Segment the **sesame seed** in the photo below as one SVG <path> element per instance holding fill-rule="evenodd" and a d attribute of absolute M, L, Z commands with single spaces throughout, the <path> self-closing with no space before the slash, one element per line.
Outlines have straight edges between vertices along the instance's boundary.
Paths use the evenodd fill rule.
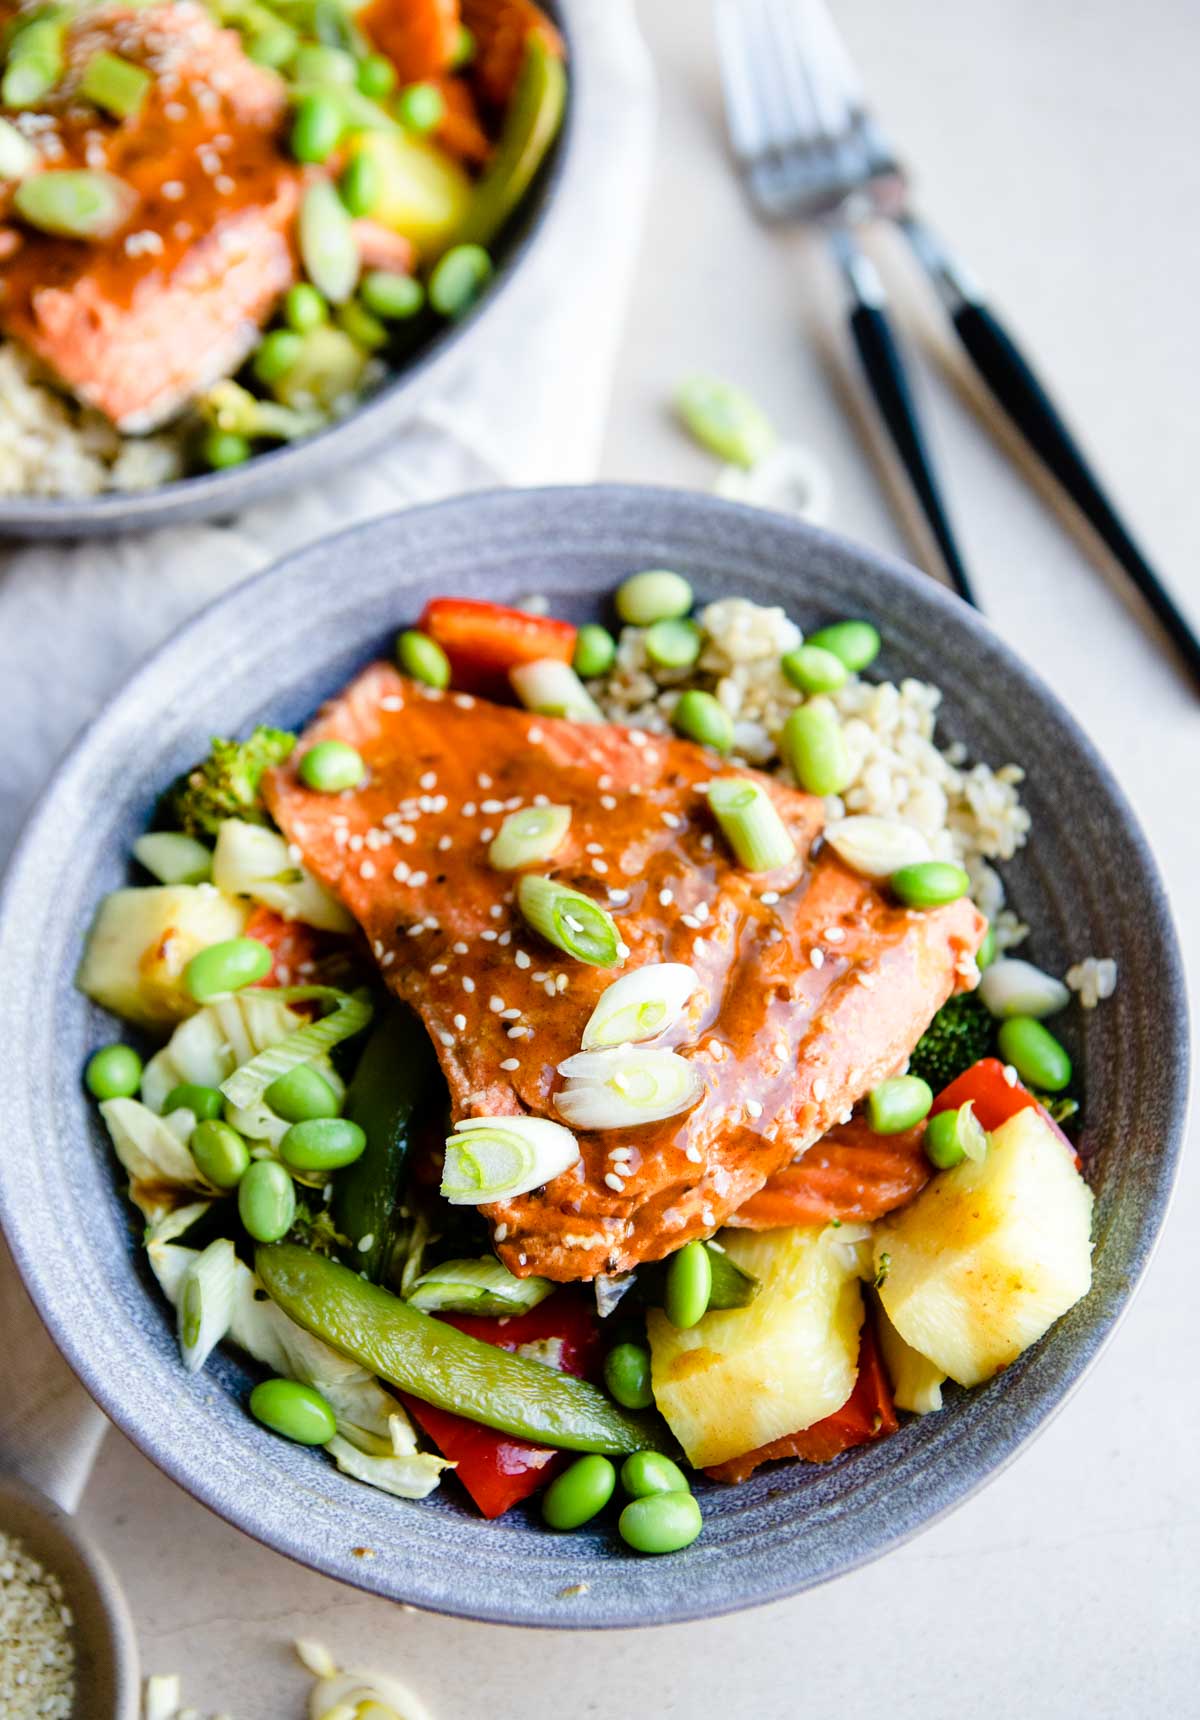
<path fill-rule="evenodd" d="M 618 906 L 626 904 L 630 899 L 630 892 L 623 888 L 610 888 L 608 891 L 608 898 L 611 904 Z"/>
<path fill-rule="evenodd" d="M 1011 1087 L 1015 1087 L 1018 1083 L 1018 1074 L 1016 1068 L 1010 1064 L 1006 1064 L 1003 1069 L 1003 1077 L 1006 1083 Z"/>
<path fill-rule="evenodd" d="M 837 944 L 844 941 L 846 934 L 843 928 L 835 926 L 826 928 L 823 935 L 826 941 L 830 943 Z"/>
<path fill-rule="evenodd" d="M 514 955 L 514 960 L 517 967 L 521 969 L 528 969 L 531 965 L 531 959 L 525 951 L 518 949 Z"/>
<path fill-rule="evenodd" d="M 608 869 L 608 865 L 602 860 L 598 859 L 593 862 L 593 870 L 596 875 L 603 876 L 607 875 Z"/>
<path fill-rule="evenodd" d="M 519 1008 L 515 1007 L 508 1007 L 500 1011 L 501 1019 L 508 1020 L 512 1020 L 519 1019 L 521 1012 Z"/>
<path fill-rule="evenodd" d="M 489 916 L 494 919 L 499 919 L 503 917 L 503 907 L 498 904 L 493 904 L 488 908 Z"/>
<path fill-rule="evenodd" d="M 753 1099 L 746 1100 L 745 1109 L 751 1118 L 757 1118 L 761 1116 L 763 1111 L 763 1106 L 761 1102 Z"/>
<path fill-rule="evenodd" d="M 536 971 L 531 975 L 532 979 L 535 984 L 543 984 L 549 976 L 545 971 Z"/>
<path fill-rule="evenodd" d="M 683 925 L 692 930 L 699 930 L 701 922 L 693 913 L 684 913 L 681 917 L 681 921 Z"/>
<path fill-rule="evenodd" d="M 614 1172 L 610 1171 L 605 1173 L 604 1180 L 605 1184 L 611 1189 L 619 1193 L 623 1193 L 625 1185 L 621 1178 Z"/>
<path fill-rule="evenodd" d="M 464 804 L 461 809 L 462 816 L 470 818 L 475 816 L 477 811 L 477 807 L 475 802 L 471 801 Z"/>
<path fill-rule="evenodd" d="M 489 1009 L 494 1013 L 499 1014 L 504 1010 L 505 1006 L 503 998 L 497 995 L 492 995 L 489 1000 Z"/>
<path fill-rule="evenodd" d="M 493 942 L 498 941 L 499 934 L 493 929 L 486 929 L 479 934 L 482 941 Z"/>
<path fill-rule="evenodd" d="M 679 830 L 683 824 L 683 820 L 677 815 L 668 811 L 664 811 L 661 815 L 661 819 L 664 825 L 673 830 Z"/>
<path fill-rule="evenodd" d="M 780 899 L 779 893 L 774 891 L 767 891 L 762 894 L 760 900 L 763 905 L 770 906 L 777 904 Z"/>
<path fill-rule="evenodd" d="M 453 1020 L 453 1024 L 456 1030 L 460 1032 L 465 1031 L 467 1024 L 467 1019 L 465 1015 L 460 1012 L 454 1015 Z"/>
<path fill-rule="evenodd" d="M 518 1254 L 518 1263 L 524 1266 L 527 1262 L 527 1254 L 523 1251 Z"/>
<path fill-rule="evenodd" d="M 490 789 L 493 785 L 493 779 L 488 775 L 480 772 L 477 776 L 477 784 L 480 789 L 485 790 Z"/>
<path fill-rule="evenodd" d="M 443 1030 L 438 1033 L 440 1041 L 444 1047 L 452 1047 L 455 1043 L 454 1035 L 447 1031 Z"/>
<path fill-rule="evenodd" d="M 428 881 L 428 873 L 422 870 L 412 873 L 409 882 L 414 888 L 419 888 L 425 885 Z"/>
<path fill-rule="evenodd" d="M 397 711 L 403 708 L 403 699 L 395 695 L 384 696 L 380 701 L 380 708 L 387 711 Z"/>
<path fill-rule="evenodd" d="M 375 876 L 376 870 L 374 863 L 369 860 L 364 860 L 359 867 L 359 876 L 364 879 L 370 879 Z"/>
<path fill-rule="evenodd" d="M 499 1068 L 507 1072 L 512 1072 L 516 1071 L 521 1067 L 518 1059 L 514 1057 L 503 1059 L 499 1064 Z"/>
<path fill-rule="evenodd" d="M 590 855 L 602 855 L 604 851 L 603 846 L 596 842 L 589 842 L 585 847 L 585 852 Z"/>
<path fill-rule="evenodd" d="M 685 1155 L 689 1161 L 697 1164 L 702 1162 L 702 1156 L 699 1148 L 694 1145 L 689 1145 Z"/>
<path fill-rule="evenodd" d="M 460 956 L 468 954 L 468 946 L 465 942 L 459 941 L 452 946 L 453 953 Z"/>
<path fill-rule="evenodd" d="M 462 989 L 469 994 L 475 993 L 475 981 L 469 976 L 463 976 L 461 981 Z"/>
<path fill-rule="evenodd" d="M 507 1238 L 508 1232 L 508 1228 L 507 1223 L 502 1222 L 495 1228 L 494 1237 L 497 1242 L 502 1242 Z"/>
<path fill-rule="evenodd" d="M 488 799 L 481 803 L 480 810 L 483 814 L 491 816 L 504 811 L 504 806 L 502 802 L 494 799 Z"/>
<path fill-rule="evenodd" d="M 429 970 L 430 976 L 439 976 L 444 974 L 448 971 L 446 963 L 435 963 Z"/>
<path fill-rule="evenodd" d="M 449 851 L 453 845 L 453 839 L 448 833 L 439 838 L 436 846 L 438 851 L 443 852 Z"/>
<path fill-rule="evenodd" d="M 453 703 L 459 708 L 465 710 L 473 709 L 475 705 L 475 701 L 473 697 L 467 694 L 458 693 L 453 696 Z"/>
<path fill-rule="evenodd" d="M 823 1101 L 827 1095 L 828 1088 L 824 1079 L 817 1077 L 812 1084 L 812 1095 L 814 1100 L 819 1103 Z"/>
<path fill-rule="evenodd" d="M 600 797 L 600 804 L 603 809 L 610 811 L 615 810 L 618 804 L 616 799 L 611 795 L 605 794 Z"/>
<path fill-rule="evenodd" d="M 507 1036 L 510 1040 L 514 1040 L 532 1036 L 532 1029 L 523 1025 L 516 1025 L 507 1029 Z"/>
<path fill-rule="evenodd" d="M 611 775 L 603 774 L 598 779 L 598 786 L 601 790 L 608 791 L 612 786 L 612 780 Z"/>
<path fill-rule="evenodd" d="M 530 743 L 537 744 L 544 738 L 544 732 L 539 726 L 535 725 L 530 727 L 527 733 L 527 738 Z"/>
<path fill-rule="evenodd" d="M 659 904 L 665 907 L 669 906 L 674 902 L 674 895 L 672 890 L 667 887 L 659 891 L 658 898 Z"/>
<path fill-rule="evenodd" d="M 824 965 L 824 952 L 818 947 L 814 947 L 810 953 L 810 958 L 811 964 L 814 968 L 819 969 Z"/>
<path fill-rule="evenodd" d="M 479 839 L 481 843 L 488 844 L 494 839 L 496 832 L 492 827 L 484 827 L 479 834 Z"/>

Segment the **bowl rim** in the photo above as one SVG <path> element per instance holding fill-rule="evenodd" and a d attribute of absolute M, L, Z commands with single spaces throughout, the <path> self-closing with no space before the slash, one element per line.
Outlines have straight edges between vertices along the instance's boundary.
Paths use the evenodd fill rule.
<path fill-rule="evenodd" d="M 38 1255 L 29 1203 L 21 1202 L 11 1154 L 0 1156 L 0 1219 L 25 1286 L 65 1358 L 91 1395 L 145 1456 L 203 1504 L 251 1537 L 321 1573 L 426 1610 L 483 1622 L 550 1628 L 615 1629 L 688 1622 L 779 1601 L 868 1564 L 946 1517 L 1003 1471 L 1062 1409 L 1106 1347 L 1144 1277 L 1166 1221 L 1179 1172 L 1188 1108 L 1190 1057 L 1187 996 L 1180 945 L 1163 880 L 1141 825 L 1113 774 L 1072 714 L 983 617 L 926 575 L 880 551 L 793 518 L 695 492 L 629 483 L 478 491 L 378 516 L 295 550 L 202 608 L 155 649 L 61 759 L 22 831 L 0 890 L 0 953 L 25 891 L 36 891 L 36 852 L 54 820 L 63 788 L 94 752 L 101 754 L 140 698 L 140 690 L 221 613 L 245 600 L 247 592 L 286 580 L 297 563 L 402 525 L 410 532 L 436 516 L 481 516 L 490 530 L 508 513 L 541 521 L 555 512 L 568 522 L 586 505 L 673 509 L 695 521 L 707 514 L 783 529 L 796 541 L 825 546 L 929 601 L 978 639 L 1018 678 L 1048 703 L 1076 750 L 1099 779 L 1120 814 L 1161 933 L 1160 985 L 1177 999 L 1168 1067 L 1168 1122 L 1155 1163 L 1152 1204 L 1134 1238 L 1129 1269 L 1107 1315 L 1077 1340 L 1055 1384 L 1011 1416 L 1005 1444 L 943 1490 L 942 1502 L 880 1532 L 815 1575 L 779 1573 L 746 1598 L 731 1591 L 728 1601 L 677 1602 L 651 1618 L 641 1608 L 608 1605 L 602 1617 L 555 1617 L 505 1605 L 457 1604 L 416 1585 L 404 1595 L 380 1586 L 363 1563 L 334 1566 L 298 1537 L 290 1518 L 233 1518 L 217 1487 L 143 1429 L 121 1390 L 90 1358 L 86 1339 L 69 1317 L 65 1300 Z M 0 1043 L 12 1003 L 0 993 Z"/>
<path fill-rule="evenodd" d="M 86 498 L 20 496 L 0 498 L 0 542 L 115 534 L 153 529 L 178 519 L 182 524 L 230 515 L 298 486 L 306 476 L 330 475 L 356 457 L 374 451 L 391 430 L 401 427 L 469 358 L 480 326 L 488 325 L 490 309 L 508 296 L 512 285 L 558 229 L 573 191 L 583 193 L 576 180 L 581 161 L 578 139 L 599 124 L 586 54 L 582 67 L 576 57 L 578 37 L 568 13 L 579 0 L 542 0 L 567 44 L 570 73 L 563 123 L 531 205 L 528 194 L 510 219 L 511 237 L 505 241 L 502 261 L 486 293 L 463 319 L 439 326 L 417 352 L 343 418 L 294 443 L 285 443 L 256 455 L 239 467 L 181 477 L 143 490 L 107 491 Z"/>

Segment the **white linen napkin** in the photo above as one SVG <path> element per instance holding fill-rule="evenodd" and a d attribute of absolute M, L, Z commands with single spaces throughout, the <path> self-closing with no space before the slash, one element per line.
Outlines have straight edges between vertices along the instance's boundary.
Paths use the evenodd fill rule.
<path fill-rule="evenodd" d="M 50 543 L 0 551 L 0 688 L 7 745 L 0 752 L 0 863 L 56 758 L 143 656 L 191 612 L 291 548 L 371 516 L 444 495 L 501 484 L 585 481 L 595 475 L 611 380 L 637 250 L 653 149 L 653 78 L 630 0 L 564 0 L 573 53 L 574 198 L 550 214 L 546 231 L 490 315 L 486 345 L 383 451 L 360 468 L 331 473 L 326 485 L 272 499 L 229 523 L 167 529 L 148 535 L 67 545 Z M 69 1509 L 76 1506 L 105 1425 L 50 1344 L 0 1243 L 0 1375 L 8 1384 L 0 1410 L 0 1465 L 16 1469 Z"/>

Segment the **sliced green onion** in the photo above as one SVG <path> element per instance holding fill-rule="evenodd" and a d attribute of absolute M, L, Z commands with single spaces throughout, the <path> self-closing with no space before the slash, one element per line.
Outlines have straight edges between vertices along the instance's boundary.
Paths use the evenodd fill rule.
<path fill-rule="evenodd" d="M 81 96 L 120 121 L 138 114 L 153 81 L 152 76 L 144 68 L 107 51 L 99 51 L 91 56 L 84 70 L 79 87 Z"/>
<path fill-rule="evenodd" d="M 65 70 L 64 43 L 67 19 L 66 8 L 61 8 L 36 16 L 18 26 L 7 47 L 7 62 L 0 88 L 0 100 L 7 108 L 26 109 L 34 107 L 54 88 Z"/>
<path fill-rule="evenodd" d="M 351 297 L 359 277 L 360 257 L 351 217 L 332 184 L 322 179 L 306 188 L 301 204 L 298 225 L 298 238 L 301 260 L 308 278 L 331 303 L 342 304 Z"/>
<path fill-rule="evenodd" d="M 509 678 L 515 692 L 525 707 L 539 714 L 560 717 L 579 722 L 594 723 L 604 722 L 604 716 L 570 665 L 557 660 L 543 659 L 511 669 Z"/>
<path fill-rule="evenodd" d="M 194 838 L 179 832 L 149 832 L 140 837 L 133 843 L 133 853 L 136 860 L 160 882 L 167 885 L 194 884 L 208 881 L 212 876 L 213 856 L 212 850 Z"/>
<path fill-rule="evenodd" d="M 896 820 L 868 815 L 855 815 L 826 826 L 823 838 L 852 870 L 867 878 L 886 879 L 903 866 L 925 861 L 931 857 L 930 843 L 916 827 Z"/>
<path fill-rule="evenodd" d="M 539 1277 L 516 1278 L 495 1258 L 447 1261 L 421 1275 L 407 1298 L 411 1305 L 426 1312 L 450 1312 L 502 1315 L 529 1311 L 550 1295 L 556 1286 L 550 1281 Z"/>
<path fill-rule="evenodd" d="M 38 151 L 10 121 L 0 118 L 0 179 L 19 179 L 37 165 L 39 158 Z"/>
<path fill-rule="evenodd" d="M 999 1020 L 1015 1016 L 1028 1016 L 1039 1020 L 1056 1014 L 1068 1005 L 1071 994 L 1065 984 L 1025 960 L 1001 956 L 986 968 L 978 988 L 978 995 L 990 1013 Z"/>
<path fill-rule="evenodd" d="M 761 408 L 742 390 L 731 384 L 706 376 L 694 376 L 684 381 L 676 391 L 675 406 L 680 420 L 698 442 L 721 458 L 746 469 L 752 467 L 772 449 L 776 441 L 775 430 Z"/>
<path fill-rule="evenodd" d="M 182 1278 L 178 1301 L 178 1334 L 184 1366 L 191 1374 L 199 1371 L 216 1345 L 226 1336 L 232 1323 L 238 1283 L 239 1265 L 233 1243 L 225 1237 L 209 1244 L 189 1265 Z"/>
<path fill-rule="evenodd" d="M 488 850 L 489 865 L 498 870 L 517 870 L 526 866 L 551 860 L 560 849 L 569 831 L 572 816 L 570 807 L 552 806 L 532 806 L 520 809 L 506 816 Z"/>
<path fill-rule="evenodd" d="M 370 1022 L 374 1010 L 365 993 L 350 994 L 327 986 L 297 986 L 273 989 L 272 995 L 281 1002 L 315 1001 L 329 1005 L 331 1013 L 296 1030 L 251 1058 L 237 1069 L 221 1085 L 221 1092 L 230 1104 L 239 1109 L 249 1109 L 257 1103 L 271 1083 L 297 1066 L 325 1055 L 340 1042 L 362 1031 Z"/>
<path fill-rule="evenodd" d="M 651 963 L 621 977 L 604 990 L 583 1031 L 582 1048 L 587 1052 L 650 1040 L 662 1034 L 678 1020 L 699 984 L 699 977 L 690 965 L 679 963 Z"/>
<path fill-rule="evenodd" d="M 581 961 L 600 967 L 613 967 L 627 954 L 612 916 L 588 896 L 540 875 L 524 874 L 518 884 L 517 905 L 525 920 L 550 944 Z"/>
<path fill-rule="evenodd" d="M 116 233 L 129 219 L 138 201 L 136 193 L 125 182 L 106 172 L 85 170 L 55 170 L 36 173 L 19 184 L 13 196 L 13 206 L 22 219 L 39 230 L 59 236 L 87 239 L 107 238 Z"/>
<path fill-rule="evenodd" d="M 658 1049 L 621 1049 L 578 1053 L 559 1064 L 559 1071 L 568 1083 L 555 1097 L 556 1109 L 572 1127 L 588 1130 L 604 1130 L 629 1127 L 660 1121 L 693 1108 L 703 1092 L 703 1081 L 693 1064 L 673 1051 Z"/>
<path fill-rule="evenodd" d="M 975 1162 L 982 1162 L 986 1156 L 988 1148 L 988 1135 L 976 1117 L 974 1111 L 974 1101 L 968 1101 L 958 1108 L 957 1119 L 958 1140 L 966 1157 Z"/>
<path fill-rule="evenodd" d="M 772 799 L 763 786 L 746 777 L 718 778 L 710 783 L 707 792 L 709 805 L 739 863 L 750 871 L 764 872 L 789 864 L 796 856 L 795 845 Z"/>
<path fill-rule="evenodd" d="M 452 1205 L 478 1205 L 523 1194 L 546 1184 L 581 1158 L 575 1137 L 569 1130 L 549 1120 L 524 1116 L 500 1116 L 463 1119 L 456 1124 L 456 1133 L 447 1140 L 441 1194 Z"/>

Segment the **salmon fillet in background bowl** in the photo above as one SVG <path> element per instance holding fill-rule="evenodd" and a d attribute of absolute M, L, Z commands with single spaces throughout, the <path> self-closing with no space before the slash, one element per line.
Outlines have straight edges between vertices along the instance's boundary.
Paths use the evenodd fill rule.
<path fill-rule="evenodd" d="M 144 666 L 66 760 L 22 839 L 0 908 L 0 1035 L 7 1081 L 7 1150 L 0 1158 L 0 1218 L 29 1290 L 63 1353 L 108 1414 L 163 1471 L 245 1532 L 314 1568 L 383 1596 L 478 1620 L 568 1628 L 634 1626 L 713 1615 L 791 1595 L 884 1553 L 964 1500 L 1009 1461 L 1065 1401 L 1108 1338 L 1147 1262 L 1164 1219 L 1176 1169 L 1187 1096 L 1187 1020 L 1179 952 L 1155 863 L 1121 792 L 1075 721 L 975 612 L 908 567 L 792 520 L 689 493 L 601 486 L 471 496 L 381 519 L 295 554 L 193 619 Z M 1078 1074 L 1084 1123 L 1078 1142 L 1096 1202 L 1093 1289 L 1038 1343 L 975 1391 L 948 1388 L 946 1408 L 830 1462 L 773 1465 L 736 1486 L 696 1479 L 704 1532 L 686 1551 L 655 1560 L 620 1552 L 602 1519 L 569 1536 L 546 1531 L 535 1502 L 482 1522 L 449 1485 L 419 1503 L 393 1499 L 338 1475 L 322 1455 L 274 1438 L 245 1413 L 255 1368 L 222 1347 L 196 1377 L 182 1373 L 172 1315 L 155 1291 L 106 1135 L 79 1077 L 91 1049 L 114 1038 L 114 1022 L 75 990 L 76 964 L 98 901 L 129 878 L 128 854 L 164 786 L 206 752 L 211 734 L 244 734 L 258 722 L 300 727 L 378 658 L 436 595 L 511 601 L 537 591 L 567 620 L 609 619 L 611 593 L 627 575 L 645 567 L 677 568 L 704 602 L 732 594 L 784 608 L 806 630 L 839 616 L 869 616 L 885 640 L 873 677 L 926 679 L 944 691 L 939 733 L 977 757 L 1020 762 L 1033 837 L 1004 870 L 1010 898 L 1046 968 L 1058 973 L 1088 950 L 1117 956 L 1121 982 L 1102 1008 L 1074 1015 L 1063 1033 Z"/>
<path fill-rule="evenodd" d="M 11 371 L 14 407 L 36 445 L 44 445 L 43 469 L 17 494 L 0 493 L 0 538 L 74 537 L 229 515 L 302 482 L 326 479 L 410 421 L 424 399 L 486 347 L 490 311 L 558 210 L 577 192 L 579 125 L 596 127 L 589 84 L 575 82 L 574 41 L 558 0 L 369 0 L 355 12 L 362 54 L 370 44 L 390 58 L 400 83 L 436 84 L 444 113 L 429 141 L 417 135 L 411 148 L 442 154 L 464 240 L 485 204 L 510 211 L 486 241 L 496 272 L 467 312 L 449 318 L 427 309 L 380 325 L 388 339 L 377 354 L 366 332 L 358 343 L 354 382 L 348 365 L 354 324 L 313 335 L 329 344 L 334 337 L 345 350 L 322 355 L 345 395 L 309 411 L 304 395 L 251 378 L 251 361 L 267 329 L 284 327 L 283 295 L 305 275 L 301 228 L 306 189 L 341 171 L 384 132 L 347 132 L 323 165 L 302 165 L 293 137 L 305 84 L 257 62 L 234 27 L 221 27 L 199 0 L 109 1 L 69 21 L 57 81 L 38 101 L 8 107 L 0 97 L 0 128 L 20 150 L 31 140 L 43 155 L 33 185 L 54 169 L 97 174 L 120 194 L 107 225 L 85 240 L 24 215 L 15 178 L 0 184 L 0 352 Z M 197 399 L 235 375 L 265 396 L 279 433 L 297 438 L 273 442 L 266 422 L 249 459 L 205 471 Z M 450 238 L 440 228 L 424 238 L 412 221 L 434 221 L 431 185 L 409 185 L 410 215 L 361 219 L 352 223 L 361 271 L 416 272 L 425 280 Z M 519 107 L 526 46 L 554 63 L 543 113 L 562 113 L 560 60 L 567 58 L 565 113 L 557 135 L 543 121 L 533 180 L 504 127 Z M 81 103 L 75 92 L 99 61 L 144 79 L 125 114 Z M 82 418 L 72 427 L 47 423 L 39 439 L 27 425 L 37 401 L 60 400 Z M 460 24 L 470 24 L 475 53 L 467 72 L 431 73 L 451 60 Z M 107 463 L 117 474 L 100 494 L 82 495 L 87 461 Z M 492 194 L 499 176 L 525 188 L 514 205 Z M 285 431 L 282 424 L 293 404 L 310 422 Z M 149 475 L 179 469 L 195 474 L 149 483 Z M 11 0 L 0 0 L 0 24 L 16 14 Z M 470 186 L 485 183 L 484 198 L 470 202 Z"/>

